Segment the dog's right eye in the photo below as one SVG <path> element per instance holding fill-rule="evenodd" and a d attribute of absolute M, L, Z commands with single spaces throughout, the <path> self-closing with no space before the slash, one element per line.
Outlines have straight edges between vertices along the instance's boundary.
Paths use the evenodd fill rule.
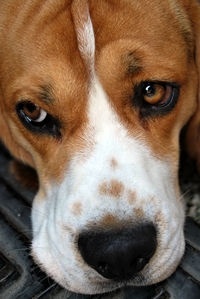
<path fill-rule="evenodd" d="M 57 119 L 53 117 L 44 110 L 37 105 L 29 101 L 24 101 L 17 104 L 16 109 L 19 118 L 25 127 L 31 131 L 35 133 L 53 135 L 51 136 L 59 138 L 61 137 L 60 130 L 60 123 Z"/>

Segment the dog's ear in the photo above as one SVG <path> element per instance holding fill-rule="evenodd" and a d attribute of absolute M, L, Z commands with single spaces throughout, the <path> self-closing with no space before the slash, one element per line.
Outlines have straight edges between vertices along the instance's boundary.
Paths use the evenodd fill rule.
<path fill-rule="evenodd" d="M 192 0 L 195 2 L 191 13 L 191 20 L 194 28 L 195 44 L 195 61 L 197 69 L 198 75 L 198 81 L 197 102 L 197 107 L 195 113 L 192 117 L 188 125 L 186 133 L 186 148 L 189 154 L 192 159 L 196 160 L 197 164 L 197 168 L 200 173 L 200 3 L 195 0 Z"/>

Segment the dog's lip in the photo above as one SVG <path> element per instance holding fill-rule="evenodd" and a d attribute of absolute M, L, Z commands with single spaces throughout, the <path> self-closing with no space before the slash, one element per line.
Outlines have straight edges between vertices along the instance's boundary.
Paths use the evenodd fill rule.
<path fill-rule="evenodd" d="M 88 287 L 90 288 L 90 292 L 88 294 L 92 294 L 94 288 L 96 294 L 99 293 L 105 293 L 113 291 L 123 287 L 132 286 L 138 287 L 147 285 L 149 280 L 150 281 L 148 276 L 146 277 L 142 275 L 142 271 L 133 277 L 124 281 L 109 279 L 102 276 L 95 271 L 96 273 L 96 277 L 89 280 L 88 283 Z M 70 289 L 70 284 L 65 285 L 65 277 L 64 277 L 63 281 L 62 286 L 74 292 L 79 292 L 79 289 L 71 288 Z M 60 269 L 64 275 L 65 276 L 66 270 Z M 87 294 L 83 291 L 81 291 L 85 294 Z"/>
<path fill-rule="evenodd" d="M 140 273 L 136 275 L 132 278 L 126 281 L 116 281 L 102 277 L 100 274 L 96 273 L 93 278 L 89 279 L 88 280 L 86 284 L 88 288 L 84 289 L 84 285 L 81 289 L 81 293 L 87 294 L 92 294 L 93 292 L 100 293 L 104 293 L 113 291 L 126 286 L 133 286 L 137 287 L 141 286 L 150 285 L 156 283 L 160 281 L 160 279 L 158 279 L 159 275 L 154 276 L 155 272 L 154 273 L 153 278 L 149 266 L 148 268 L 148 264 L 144 269 L 145 270 L 146 268 L 146 271 L 141 271 Z M 71 283 L 68 279 L 69 274 L 67 270 L 64 266 L 61 261 L 54 256 L 54 262 L 56 262 L 57 263 L 59 268 L 59 272 L 57 277 L 52 277 L 54 279 L 61 285 L 65 288 L 71 291 L 80 293 L 79 292 L 80 286 L 78 288 L 78 283 L 77 281 L 77 286 L 72 284 Z M 42 268 L 46 271 L 44 272 L 48 273 L 51 277 L 53 273 L 50 273 L 46 268 L 44 264 Z"/>
<path fill-rule="evenodd" d="M 175 270 L 179 264 L 183 256 L 185 248 L 185 241 L 184 236 L 182 239 L 183 234 L 181 229 L 180 233 L 179 238 L 175 244 L 175 246 L 171 248 L 170 253 L 169 251 L 168 256 L 165 257 L 165 259 L 161 264 L 159 263 L 155 266 L 154 264 L 152 268 L 148 268 L 145 270 L 147 270 L 144 274 L 146 285 L 150 285 L 153 284 L 158 283 L 169 277 Z M 164 268 L 164 265 L 166 265 L 166 260 L 168 262 L 164 272 L 160 272 L 160 270 Z M 165 249 L 164 247 L 160 253 L 161 256 L 164 250 L 165 251 L 166 251 L 166 247 Z M 153 269 L 153 270 L 150 269 L 154 268 Z"/>
<path fill-rule="evenodd" d="M 104 293 L 113 291 L 118 289 L 124 287 L 131 285 L 139 286 L 144 285 L 146 280 L 141 273 L 139 273 L 130 279 L 129 279 L 125 281 L 119 281 L 105 278 L 99 274 L 95 271 L 97 275 L 96 276 L 95 278 L 89 280 L 90 287 L 94 288 L 96 293 Z M 58 283 L 67 289 L 74 292 L 79 293 L 79 289 L 71 288 L 71 284 L 69 282 L 66 277 L 68 273 L 68 272 L 62 265 L 58 259 L 54 256 L 54 259 L 58 265 L 63 277 L 62 281 L 58 281 Z M 45 270 L 48 274 L 48 275 L 52 276 L 52 275 L 46 268 Z M 56 280 L 56 276 L 52 278 Z M 92 290 L 90 293 L 87 293 L 91 295 Z M 45 264 L 44 267 L 45 269 Z M 84 292 L 82 291 L 85 294 Z"/>
<path fill-rule="evenodd" d="M 83 290 L 82 288 L 81 293 L 84 294 L 90 294 L 88 295 L 95 294 L 100 294 L 114 291 L 116 290 L 127 286 L 130 285 L 128 282 L 115 282 L 111 280 L 107 279 L 102 280 L 104 281 L 95 281 L 97 280 L 92 281 L 88 287 L 89 291 L 87 290 Z M 71 287 L 68 285 L 66 286 L 63 282 L 63 284 L 61 283 L 63 287 L 67 288 L 68 290 L 76 293 L 80 293 L 79 289 L 81 288 L 79 286 L 75 287 Z"/>

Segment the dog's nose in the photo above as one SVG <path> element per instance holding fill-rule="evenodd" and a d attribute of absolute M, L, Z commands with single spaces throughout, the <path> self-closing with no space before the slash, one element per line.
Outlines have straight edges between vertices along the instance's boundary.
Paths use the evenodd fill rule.
<path fill-rule="evenodd" d="M 91 231 L 80 233 L 78 241 L 78 246 L 81 254 L 86 263 L 94 269 L 105 278 L 117 280 L 127 280 L 133 278 L 137 273 L 143 269 L 155 252 L 157 244 L 156 234 L 156 230 L 154 225 L 150 223 L 144 223 L 132 228 L 104 231 Z"/>

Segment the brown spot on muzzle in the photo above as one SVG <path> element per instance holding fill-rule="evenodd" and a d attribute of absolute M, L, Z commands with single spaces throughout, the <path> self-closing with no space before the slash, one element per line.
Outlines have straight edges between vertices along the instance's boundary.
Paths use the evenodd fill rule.
<path fill-rule="evenodd" d="M 134 217 L 138 220 L 139 219 L 143 219 L 141 220 L 145 219 L 145 215 L 143 209 L 141 208 L 137 208 L 135 209 L 134 210 Z"/>
<path fill-rule="evenodd" d="M 99 193 L 102 195 L 106 195 L 116 197 L 120 197 L 124 189 L 124 184 L 114 179 L 109 182 L 110 183 L 104 182 L 104 183 L 100 185 L 99 189 Z"/>
<path fill-rule="evenodd" d="M 157 212 L 155 216 L 155 223 L 161 227 L 163 228 L 161 229 L 165 229 L 166 227 L 166 221 L 164 215 L 163 216 L 162 212 Z"/>
<path fill-rule="evenodd" d="M 111 164 L 111 167 L 113 170 L 116 169 L 117 165 L 118 167 L 118 163 L 115 158 L 112 158 L 111 161 L 110 166 Z"/>
<path fill-rule="evenodd" d="M 80 216 L 82 212 L 82 203 L 80 202 L 76 202 L 72 205 L 72 209 L 71 209 L 74 216 Z"/>
<path fill-rule="evenodd" d="M 128 199 L 129 204 L 133 205 L 135 203 L 136 199 L 136 193 L 133 191 L 129 191 L 129 201 Z"/>
<path fill-rule="evenodd" d="M 105 215 L 100 222 L 100 226 L 107 227 L 113 227 L 118 223 L 117 218 L 112 215 L 112 214 L 109 213 Z"/>
<path fill-rule="evenodd" d="M 133 219 L 130 217 L 125 218 L 127 219 L 119 219 L 121 218 L 117 215 L 113 215 L 113 214 L 108 212 L 97 222 L 91 222 L 89 226 L 91 228 L 89 229 L 98 227 L 98 230 L 102 230 L 105 231 L 114 229 L 118 230 L 125 229 L 132 226 L 133 224 Z"/>

